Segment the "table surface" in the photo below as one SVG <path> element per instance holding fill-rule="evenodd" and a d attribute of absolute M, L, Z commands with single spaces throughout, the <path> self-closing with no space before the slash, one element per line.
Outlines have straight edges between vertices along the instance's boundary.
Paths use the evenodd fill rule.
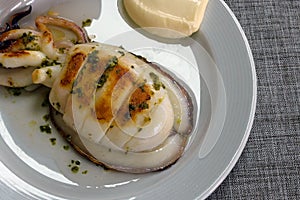
<path fill-rule="evenodd" d="M 258 81 L 257 105 L 255 118 L 252 130 L 246 146 L 238 162 L 229 175 L 224 181 L 208 199 L 300 199 L 300 0 L 237 0 L 233 1 L 225 0 L 236 16 L 245 32 L 250 44 L 255 62 Z"/>

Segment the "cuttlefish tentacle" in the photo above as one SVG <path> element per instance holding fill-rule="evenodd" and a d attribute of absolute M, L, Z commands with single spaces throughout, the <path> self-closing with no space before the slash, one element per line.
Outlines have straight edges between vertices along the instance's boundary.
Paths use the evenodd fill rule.
<path fill-rule="evenodd" d="M 9 17 L 9 21 L 6 23 L 6 27 L 1 27 L 1 29 L 4 30 L 0 32 L 0 35 L 10 30 L 15 29 L 19 29 L 20 27 L 18 23 L 20 20 L 30 14 L 32 10 L 32 6 L 30 5 L 25 7 L 24 6 L 24 10 L 20 12 L 16 13 Z"/>
<path fill-rule="evenodd" d="M 21 19 L 30 14 L 32 10 L 32 6 L 30 5 L 28 6 L 26 6 L 24 11 L 20 12 L 17 13 L 11 16 L 10 21 L 11 29 L 19 29 L 20 27 L 18 23 Z"/>
<path fill-rule="evenodd" d="M 4 37 L 4 33 L 6 33 L 14 29 L 20 29 L 20 27 L 18 23 L 20 20 L 30 14 L 32 10 L 32 6 L 30 5 L 28 6 L 26 6 L 23 11 L 16 13 L 13 15 L 9 17 L 9 21 L 6 23 L 6 27 L 0 27 L 0 30 L 2 30 L 0 33 L 0 52 L 7 52 L 7 50 L 9 50 L 12 44 L 16 42 L 15 41 L 14 39 L 7 39 L 5 35 Z"/>
<path fill-rule="evenodd" d="M 0 49 L 0 77 L 4 81 L 0 81 L 0 85 L 11 87 L 22 87 L 27 84 L 42 84 L 51 87 L 55 78 L 57 73 L 61 70 L 61 66 L 70 48 L 77 44 L 90 42 L 87 32 L 82 28 L 72 21 L 60 17 L 48 16 L 38 16 L 35 21 L 36 29 L 24 28 L 20 28 L 18 22 L 24 17 L 31 13 L 32 9 L 32 6 L 27 6 L 21 11 L 9 17 L 6 27 L 0 27 Z M 32 80 L 30 75 L 30 81 L 18 85 L 16 80 L 22 77 L 22 73 L 25 68 L 31 68 Z M 28 73 L 24 74 L 24 79 L 28 79 Z M 12 78 L 11 73 L 19 75 Z"/>
<path fill-rule="evenodd" d="M 42 37 L 42 45 L 41 43 L 42 50 L 48 57 L 54 60 L 58 59 L 59 57 L 59 52 L 58 54 L 57 49 L 55 46 L 53 35 L 51 31 L 48 26 L 50 25 L 55 26 L 56 26 L 68 29 L 74 32 L 77 37 L 77 43 L 85 43 L 89 42 L 89 39 L 87 34 L 84 29 L 83 29 L 73 22 L 65 19 L 64 18 L 47 16 L 38 16 L 35 21 L 36 26 L 39 31 L 41 31 Z"/>
<path fill-rule="evenodd" d="M 6 27 L 0 27 L 0 35 L 12 29 L 11 28 L 11 27 L 9 23 L 6 23 Z"/>
<path fill-rule="evenodd" d="M 72 31 L 76 34 L 78 41 L 78 43 L 86 43 L 90 41 L 90 40 L 85 30 L 86 29 L 83 29 L 75 23 L 71 21 L 60 17 L 44 16 L 38 16 L 35 22 L 38 29 L 43 32 L 48 31 L 49 31 L 47 25 L 52 25 L 61 27 L 66 28 Z"/>

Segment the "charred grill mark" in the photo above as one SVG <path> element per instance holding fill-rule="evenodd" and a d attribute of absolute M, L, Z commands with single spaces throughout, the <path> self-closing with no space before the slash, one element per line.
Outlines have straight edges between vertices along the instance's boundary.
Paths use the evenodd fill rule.
<path fill-rule="evenodd" d="M 50 43 L 52 40 L 52 33 L 49 31 L 44 31 L 42 35 L 43 35 L 43 39 L 44 38 L 46 43 Z"/>
<path fill-rule="evenodd" d="M 11 33 L 10 32 L 12 31 L 8 30 L 0 34 L 0 41 L 1 43 L 6 41 L 9 36 Z"/>
<path fill-rule="evenodd" d="M 16 38 L 10 38 L 10 34 L 15 35 L 13 34 L 16 34 L 11 31 L 10 31 L 0 36 L 0 53 L 10 52 L 14 51 L 23 50 L 40 50 L 40 46 L 38 42 L 39 39 L 38 36 L 29 31 L 28 33 L 24 32 L 20 37 Z"/>
<path fill-rule="evenodd" d="M 105 89 L 101 92 L 101 97 L 97 99 L 96 106 L 96 110 L 97 118 L 98 120 L 102 120 L 108 122 L 113 118 L 111 103 L 112 99 L 111 99 L 114 87 L 115 87 L 118 82 L 129 70 L 125 67 L 121 65 L 117 64 L 117 65 L 109 70 L 106 71 L 106 81 L 105 80 L 106 85 Z M 104 73 L 101 77 L 105 74 L 105 71 Z"/>
<path fill-rule="evenodd" d="M 134 119 L 136 115 L 144 110 L 149 108 L 149 106 L 148 102 L 153 94 L 153 91 L 152 91 L 150 86 L 145 84 L 135 90 L 131 96 L 129 103 L 129 106 L 130 116 Z"/>
<path fill-rule="evenodd" d="M 21 57 L 25 55 L 30 55 L 30 53 L 26 51 L 22 50 L 14 52 L 8 52 L 4 53 L 4 55 L 2 56 L 7 57 Z"/>
<path fill-rule="evenodd" d="M 68 66 L 69 66 L 66 71 L 64 75 L 62 81 L 61 79 L 60 84 L 62 87 L 69 86 L 75 79 L 76 75 L 78 71 L 82 65 L 86 58 L 86 55 L 83 53 L 78 53 L 74 55 L 73 55 L 67 65 Z"/>
<path fill-rule="evenodd" d="M 71 93 L 73 94 L 77 94 L 77 95 L 79 99 L 78 99 L 81 103 L 81 105 L 89 105 L 90 101 L 90 99 L 93 95 L 97 88 L 98 81 L 98 77 L 102 75 L 105 70 L 105 69 L 110 62 L 109 58 L 108 60 L 104 59 L 99 59 L 98 55 L 99 51 L 98 50 L 94 50 L 88 54 L 85 64 L 80 68 L 80 71 L 77 76 L 75 81 L 74 81 Z M 92 112 L 94 112 L 93 109 Z"/>
<path fill-rule="evenodd" d="M 5 40 L 7 41 L 0 42 L 0 53 L 11 51 L 12 47 L 16 42 L 16 40 Z"/>

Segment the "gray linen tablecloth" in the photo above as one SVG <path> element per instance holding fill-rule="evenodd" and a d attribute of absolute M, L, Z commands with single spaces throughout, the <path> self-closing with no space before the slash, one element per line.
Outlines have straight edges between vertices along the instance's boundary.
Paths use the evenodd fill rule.
<path fill-rule="evenodd" d="M 226 0 L 226 2 L 235 14 L 245 32 L 250 44 L 255 61 L 258 80 L 258 91 L 257 108 L 253 127 L 247 144 L 239 160 L 233 170 L 220 186 L 208 199 L 300 199 L 300 0 L 238 0 L 232 1 Z"/>

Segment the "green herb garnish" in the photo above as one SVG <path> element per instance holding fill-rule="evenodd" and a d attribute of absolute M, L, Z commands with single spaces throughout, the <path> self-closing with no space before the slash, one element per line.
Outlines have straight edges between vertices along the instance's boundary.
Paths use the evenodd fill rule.
<path fill-rule="evenodd" d="M 20 96 L 22 93 L 22 88 L 7 88 L 7 90 L 11 95 L 16 96 Z"/>
<path fill-rule="evenodd" d="M 149 73 L 151 74 L 149 74 L 151 78 L 153 81 L 153 86 L 155 90 L 160 90 L 161 86 L 164 90 L 165 89 L 165 85 L 160 81 L 159 76 L 158 77 L 155 73 L 151 72 Z"/>
<path fill-rule="evenodd" d="M 45 114 L 43 117 L 44 121 L 48 122 L 50 118 L 50 114 Z"/>
<path fill-rule="evenodd" d="M 52 133 L 51 126 L 48 124 L 44 125 L 41 125 L 40 127 L 40 131 L 46 133 L 47 134 L 51 134 Z"/>
<path fill-rule="evenodd" d="M 82 27 L 87 27 L 91 26 L 92 20 L 91 19 L 87 19 L 84 21 L 82 21 Z"/>
<path fill-rule="evenodd" d="M 49 139 L 51 143 L 53 146 L 56 145 L 56 138 L 51 138 Z"/>
<path fill-rule="evenodd" d="M 117 64 L 118 62 L 118 58 L 115 56 L 113 56 L 107 63 L 105 67 L 105 71 L 104 72 L 99 79 L 97 84 L 97 88 L 102 88 L 104 84 L 105 84 L 109 77 L 109 74 L 114 68 Z"/>
<path fill-rule="evenodd" d="M 71 169 L 72 172 L 74 173 L 78 173 L 79 169 L 79 167 L 77 166 L 73 166 Z"/>
<path fill-rule="evenodd" d="M 69 145 L 65 145 L 64 144 L 63 149 L 67 151 L 67 149 L 68 151 L 70 147 L 69 146 Z"/>

